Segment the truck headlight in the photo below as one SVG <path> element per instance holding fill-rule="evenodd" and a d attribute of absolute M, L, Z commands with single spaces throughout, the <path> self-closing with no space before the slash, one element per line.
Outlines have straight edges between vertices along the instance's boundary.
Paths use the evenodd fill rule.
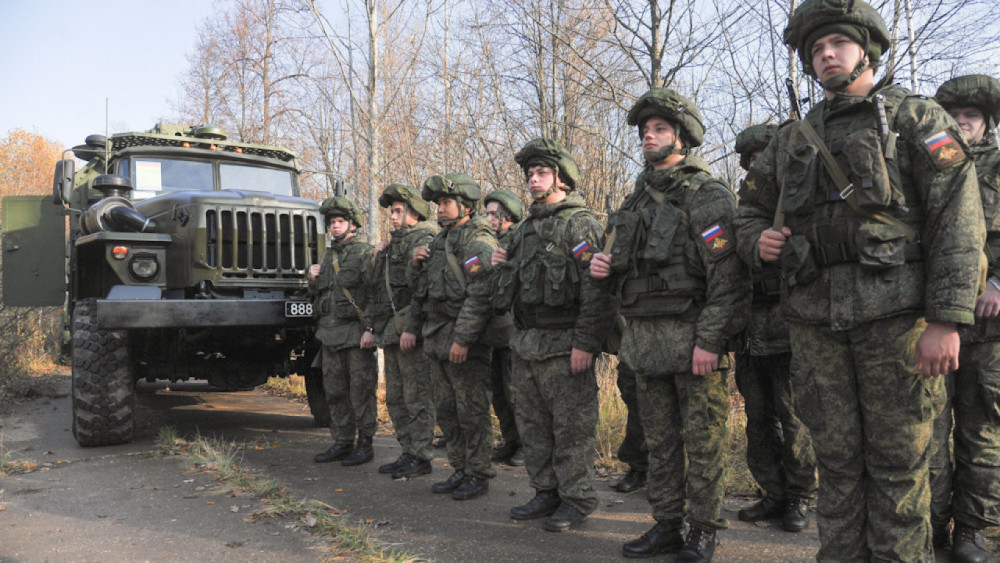
<path fill-rule="evenodd" d="M 160 267 L 156 256 L 148 253 L 138 253 L 129 260 L 129 269 L 131 274 L 139 281 L 150 281 L 157 277 L 159 273 Z"/>

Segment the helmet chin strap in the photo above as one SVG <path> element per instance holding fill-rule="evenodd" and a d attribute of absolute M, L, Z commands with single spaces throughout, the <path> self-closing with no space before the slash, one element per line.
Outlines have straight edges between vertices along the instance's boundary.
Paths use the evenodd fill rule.
<path fill-rule="evenodd" d="M 820 82 L 823 88 L 831 92 L 842 92 L 854 82 L 866 71 L 873 68 L 869 63 L 870 36 L 867 30 L 865 30 L 865 41 L 862 58 L 858 63 L 854 70 L 849 74 L 841 74 L 833 76 L 825 82 Z"/>
<path fill-rule="evenodd" d="M 662 147 L 658 150 L 654 151 L 643 151 L 644 158 L 651 164 L 660 162 L 675 154 L 684 155 L 689 154 L 689 149 L 686 147 L 676 148 L 678 137 L 675 133 L 675 142 L 670 146 Z M 676 131 L 677 126 L 675 126 Z"/>
<path fill-rule="evenodd" d="M 442 227 L 448 228 L 454 225 L 460 221 L 464 218 L 469 214 L 465 206 L 463 206 L 460 199 L 456 198 L 454 200 L 458 206 L 459 210 L 458 216 L 454 219 L 439 219 L 438 224 Z"/>

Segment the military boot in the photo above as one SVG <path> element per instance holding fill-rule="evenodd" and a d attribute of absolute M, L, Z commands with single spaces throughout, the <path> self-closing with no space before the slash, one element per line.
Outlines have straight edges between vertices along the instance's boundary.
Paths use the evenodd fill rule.
<path fill-rule="evenodd" d="M 981 530 L 975 529 L 956 523 L 953 536 L 953 544 L 951 552 L 953 562 L 958 563 L 982 563 L 993 561 L 992 555 L 984 540 Z"/>
<path fill-rule="evenodd" d="M 342 460 L 350 454 L 354 448 L 353 444 L 338 444 L 340 443 L 334 445 L 326 451 L 314 456 L 314 461 L 317 463 L 325 463 Z"/>
<path fill-rule="evenodd" d="M 625 493 L 630 493 L 640 489 L 646 485 L 647 477 L 646 472 L 637 470 L 630 468 L 624 478 L 614 485 L 613 489 L 618 492 Z"/>
<path fill-rule="evenodd" d="M 559 508 L 561 501 L 556 490 L 540 490 L 536 492 L 536 496 L 526 504 L 514 507 L 510 511 L 511 518 L 517 520 L 527 520 L 539 518 L 551 515 Z"/>
<path fill-rule="evenodd" d="M 378 471 L 381 474 L 393 474 L 408 461 L 410 457 L 408 453 L 402 453 L 395 461 L 379 466 Z"/>
<path fill-rule="evenodd" d="M 554 532 L 561 532 L 567 530 L 571 527 L 585 520 L 588 516 L 567 503 L 563 502 L 551 517 L 546 520 L 544 527 L 547 531 Z"/>
<path fill-rule="evenodd" d="M 624 544 L 622 550 L 623 556 L 631 558 L 647 558 L 662 554 L 677 553 L 684 544 L 684 538 L 682 534 L 682 522 L 668 524 L 658 523 L 639 538 Z"/>
<path fill-rule="evenodd" d="M 419 459 L 413 456 L 408 456 L 407 462 L 396 469 L 392 474 L 392 479 L 410 478 L 431 473 L 432 469 L 431 462 Z"/>
<path fill-rule="evenodd" d="M 717 543 L 716 533 L 715 530 L 706 530 L 692 526 L 689 531 L 683 547 L 678 554 L 675 563 L 706 563 L 712 560 Z"/>
<path fill-rule="evenodd" d="M 785 531 L 794 532 L 799 532 L 805 529 L 809 525 L 810 519 L 808 512 L 808 500 L 794 498 L 787 501 L 785 505 L 785 510 L 782 516 L 782 527 Z"/>
<path fill-rule="evenodd" d="M 489 480 L 484 478 L 477 477 L 473 475 L 467 475 L 460 485 L 452 491 L 451 495 L 454 500 L 468 500 L 476 498 L 487 493 L 489 489 Z"/>
<path fill-rule="evenodd" d="M 341 461 L 341 465 L 346 466 L 355 466 L 367 463 L 373 460 L 374 454 L 371 437 L 362 437 L 358 439 L 357 445 L 353 452 Z"/>
<path fill-rule="evenodd" d="M 461 485 L 466 476 L 463 470 L 457 470 L 445 481 L 433 484 L 431 488 L 432 492 L 436 494 L 444 494 L 451 493 Z"/>
<path fill-rule="evenodd" d="M 753 522 L 780 517 L 784 514 L 786 507 L 782 501 L 766 495 L 765 497 L 753 505 L 747 508 L 738 511 L 738 518 L 742 521 Z"/>

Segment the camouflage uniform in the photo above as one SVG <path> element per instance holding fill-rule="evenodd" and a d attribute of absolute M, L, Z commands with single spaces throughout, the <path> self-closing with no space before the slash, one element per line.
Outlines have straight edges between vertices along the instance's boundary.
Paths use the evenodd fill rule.
<path fill-rule="evenodd" d="M 521 439 L 516 422 L 515 409 L 513 403 L 512 378 L 513 356 L 509 342 L 510 338 L 513 334 L 513 324 L 508 331 L 495 335 L 496 340 L 490 369 L 493 410 L 498 420 L 504 448 L 510 451 L 512 456 L 521 446 Z M 508 248 L 514 230 L 514 226 L 505 233 L 499 234 L 499 247 Z"/>
<path fill-rule="evenodd" d="M 429 257 L 417 267 L 410 266 L 409 277 L 416 282 L 412 305 L 406 319 L 405 332 L 423 335 L 425 352 L 430 359 L 437 405 L 437 421 L 447 441 L 448 460 L 453 469 L 483 479 L 495 477 L 495 469 L 491 466 L 492 442 L 489 396 L 489 368 L 492 349 L 479 341 L 491 317 L 490 294 L 491 290 L 490 259 L 497 242 L 487 218 L 475 215 L 465 224 L 441 230 L 431 242 Z M 464 290 L 446 257 L 446 239 L 450 239 L 451 251 L 463 269 L 467 285 Z M 449 363 L 449 350 L 455 342 L 468 348 L 468 359 L 462 364 Z"/>
<path fill-rule="evenodd" d="M 915 346 L 928 321 L 972 323 L 980 249 L 983 242 L 982 215 L 970 161 L 964 158 L 964 143 L 953 121 L 936 103 L 895 86 L 877 84 L 867 97 L 840 95 L 816 104 L 806 117 L 856 187 L 855 201 L 867 214 L 857 213 L 836 187 L 812 145 L 793 126 L 783 127 L 750 169 L 737 222 L 739 250 L 746 261 L 760 265 L 758 242 L 761 232 L 771 227 L 782 183 L 785 189 L 781 204 L 792 236 L 786 241 L 779 261 L 786 277 L 782 307 L 790 323 L 793 387 L 797 411 L 810 430 L 819 469 L 820 489 L 817 509 L 821 543 L 818 560 L 933 560 L 930 544 L 928 466 L 931 421 L 944 396 L 941 378 L 924 379 L 914 366 Z M 870 216 L 876 212 L 893 217 L 919 233 L 919 244 L 906 243 L 906 228 Z M 875 95 L 884 98 L 889 132 L 879 135 Z M 801 11 L 823 5 L 814 1 L 800 6 Z M 865 3 L 853 3 L 875 14 Z"/>
<path fill-rule="evenodd" d="M 315 284 L 314 310 L 319 317 L 316 338 L 323 343 L 322 356 L 323 383 L 331 415 L 331 434 L 336 444 L 353 444 L 356 437 L 370 439 L 377 431 L 376 410 L 377 363 L 374 349 L 360 349 L 361 334 L 367 327 L 362 326 L 358 313 L 367 306 L 368 292 L 365 281 L 370 275 L 373 247 L 358 233 L 342 241 L 335 241 L 326 254 Z M 338 261 L 339 273 L 334 269 L 334 261 Z M 350 294 L 350 301 L 344 291 L 345 287 Z"/>
<path fill-rule="evenodd" d="M 583 514 L 590 514 L 597 507 L 598 499 L 592 485 L 592 472 L 595 448 L 595 432 L 598 415 L 597 383 L 593 366 L 583 374 L 571 373 L 570 354 L 573 348 L 600 355 L 608 319 L 607 296 L 598 291 L 587 271 L 594 247 L 603 237 L 603 229 L 578 195 L 570 194 L 561 202 L 548 204 L 535 202 L 529 209 L 529 217 L 517 227 L 509 244 L 507 262 L 498 268 L 494 305 L 502 309 L 512 308 L 517 329 L 511 341 L 514 357 L 512 384 L 517 421 L 526 439 L 523 445 L 531 486 L 538 491 L 558 491 L 559 498 Z"/>
<path fill-rule="evenodd" d="M 375 332 L 377 345 L 383 349 L 385 366 L 386 395 L 385 402 L 395 430 L 396 437 L 404 452 L 423 462 L 433 459 L 432 443 L 435 424 L 433 386 L 428 358 L 420 348 L 404 352 L 399 347 L 402 324 L 411 301 L 412 293 L 407 281 L 407 270 L 415 248 L 427 245 L 440 230 L 437 224 L 427 221 L 422 221 L 412 225 L 406 225 L 392 232 L 389 246 L 377 255 L 368 285 L 373 293 L 369 310 Z M 392 294 L 386 286 L 386 267 Z"/>
<path fill-rule="evenodd" d="M 616 383 L 627 412 L 625 435 L 617 451 L 618 459 L 629 466 L 631 470 L 644 474 L 648 472 L 649 466 L 648 458 L 649 452 L 639 410 L 637 387 L 635 374 L 625 363 L 620 361 L 618 365 Z"/>

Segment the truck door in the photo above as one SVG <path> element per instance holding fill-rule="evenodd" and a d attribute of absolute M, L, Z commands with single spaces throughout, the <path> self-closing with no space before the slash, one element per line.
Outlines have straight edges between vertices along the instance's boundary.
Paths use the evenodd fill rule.
<path fill-rule="evenodd" d="M 0 261 L 2 268 L 2 299 L 7 306 L 63 306 L 66 288 L 66 252 L 65 239 L 66 211 L 62 206 L 53 204 L 51 195 L 41 196 L 8 196 L 2 200 L 2 257 Z"/>

